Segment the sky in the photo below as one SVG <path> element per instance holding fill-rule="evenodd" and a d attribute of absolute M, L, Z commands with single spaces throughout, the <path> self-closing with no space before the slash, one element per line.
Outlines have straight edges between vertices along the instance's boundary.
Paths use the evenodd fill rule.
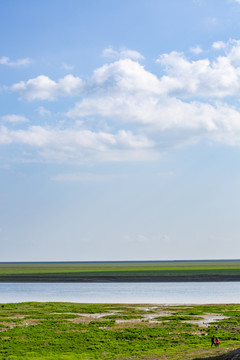
<path fill-rule="evenodd" d="M 41 0 L 1 0 L 0 6 L 0 261 L 109 261 L 144 260 L 239 259 L 240 247 L 240 189 L 240 0 Z"/>

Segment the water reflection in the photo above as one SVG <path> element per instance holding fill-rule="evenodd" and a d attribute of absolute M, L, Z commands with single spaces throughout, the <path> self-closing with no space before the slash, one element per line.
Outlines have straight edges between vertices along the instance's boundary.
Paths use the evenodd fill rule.
<path fill-rule="evenodd" d="M 184 304 L 240 303 L 240 282 L 199 282 L 175 283 L 170 283 L 0 283 L 0 303 L 12 302 L 42 301 L 93 303 L 139 303 Z"/>

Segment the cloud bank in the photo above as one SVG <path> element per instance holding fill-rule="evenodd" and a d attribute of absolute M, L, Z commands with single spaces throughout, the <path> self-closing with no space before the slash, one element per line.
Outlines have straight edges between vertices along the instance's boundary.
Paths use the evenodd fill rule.
<path fill-rule="evenodd" d="M 156 61 L 159 67 L 160 77 L 139 63 L 144 57 L 136 51 L 126 49 L 116 50 L 109 48 L 104 50 L 103 55 L 114 60 L 94 70 L 91 77 L 83 80 L 70 74 L 57 81 L 52 80 L 48 76 L 42 75 L 12 85 L 11 90 L 27 101 L 57 101 L 62 97 L 73 98 L 73 104 L 63 113 L 64 121 L 51 125 L 51 112 L 48 113 L 49 123 L 44 125 L 40 124 L 22 129 L 13 130 L 4 125 L 0 130 L 0 144 L 23 144 L 37 150 L 39 157 L 53 161 L 74 161 L 81 162 L 155 160 L 166 150 L 203 140 L 223 143 L 236 146 L 240 144 L 240 115 L 238 99 L 240 88 L 240 40 L 230 40 L 225 43 L 221 41 L 213 42 L 211 49 L 211 58 L 201 58 L 196 60 L 196 56 L 202 56 L 202 49 L 198 46 L 192 49 L 194 60 L 188 59 L 184 53 L 173 51 L 159 56 Z"/>

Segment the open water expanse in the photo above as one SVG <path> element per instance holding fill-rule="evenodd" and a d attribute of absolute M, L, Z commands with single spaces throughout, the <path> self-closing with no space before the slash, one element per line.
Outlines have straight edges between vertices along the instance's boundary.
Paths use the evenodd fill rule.
<path fill-rule="evenodd" d="M 63 302 L 96 303 L 148 303 L 171 304 L 202 304 L 225 303 L 240 303 L 240 282 L 173 282 L 169 283 L 0 283 L 0 303 L 38 301 L 42 302 L 46 301 Z"/>

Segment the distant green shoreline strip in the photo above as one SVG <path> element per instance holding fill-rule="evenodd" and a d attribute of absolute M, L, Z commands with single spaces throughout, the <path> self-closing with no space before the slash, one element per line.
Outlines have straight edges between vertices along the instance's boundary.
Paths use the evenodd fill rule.
<path fill-rule="evenodd" d="M 20 278 L 6 278 L 0 279 L 0 283 L 41 283 L 39 282 L 48 283 L 91 283 L 89 282 L 96 283 L 113 283 L 120 282 L 118 283 L 130 282 L 134 283 L 135 282 L 141 283 L 148 282 L 156 283 L 157 282 L 161 283 L 168 282 L 236 282 L 240 281 L 240 276 L 236 277 L 203 277 L 199 278 L 182 277 L 184 278 L 177 277 L 173 277 L 157 278 L 159 277 L 151 278 L 102 278 L 57 278 L 41 277 L 37 278 L 27 277 L 29 278 L 24 277 Z"/>
<path fill-rule="evenodd" d="M 0 263 L 0 282 L 193 282 L 200 281 L 204 282 L 217 281 L 240 281 L 240 260 L 228 260 L 216 261 L 212 260 L 210 261 L 188 261 L 176 262 L 172 261 L 166 262 L 157 261 L 151 262 L 97 262 L 87 263 L 83 262 L 49 263 Z"/>

